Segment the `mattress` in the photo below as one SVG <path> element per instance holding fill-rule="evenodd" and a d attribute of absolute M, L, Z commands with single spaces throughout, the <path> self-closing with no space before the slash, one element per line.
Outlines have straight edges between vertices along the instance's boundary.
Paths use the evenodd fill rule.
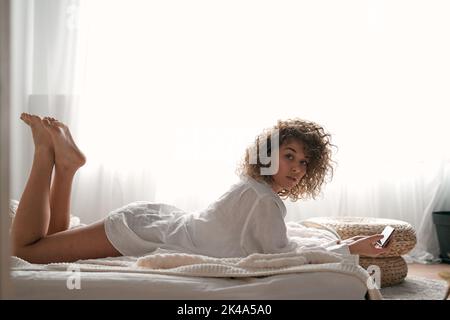
<path fill-rule="evenodd" d="M 206 277 L 135 272 L 128 270 L 124 272 L 119 269 L 115 271 L 107 266 L 101 267 L 102 259 L 96 259 L 98 269 L 93 272 L 89 271 L 81 271 L 73 269 L 47 270 L 40 265 L 27 264 L 12 269 L 11 274 L 14 295 L 15 299 L 124 299 L 203 300 L 284 300 L 313 299 L 317 300 L 344 299 L 358 300 L 365 299 L 367 288 L 364 282 L 355 275 L 332 271 L 290 273 L 256 277 Z"/>
<path fill-rule="evenodd" d="M 205 300 L 241 300 L 261 300 L 268 299 L 272 300 L 311 299 L 325 300 L 332 299 L 346 299 L 357 300 L 364 299 L 367 289 L 360 281 L 348 275 L 325 272 L 280 275 L 257 278 L 238 278 L 240 279 L 194 277 L 110 272 L 101 273 L 93 272 L 83 272 L 80 277 L 79 289 L 65 272 L 51 271 L 12 271 L 11 276 L 16 299 L 135 299 L 194 300 L 198 299 Z"/>

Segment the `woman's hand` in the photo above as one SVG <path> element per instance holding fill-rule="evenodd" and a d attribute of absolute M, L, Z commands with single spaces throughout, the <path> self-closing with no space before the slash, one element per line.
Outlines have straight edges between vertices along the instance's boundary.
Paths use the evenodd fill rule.
<path fill-rule="evenodd" d="M 377 244 L 377 241 L 385 237 L 381 234 L 377 234 L 370 236 L 357 236 L 341 241 L 344 243 L 348 244 L 349 249 L 351 254 L 356 254 L 365 256 L 370 257 L 376 257 L 381 254 L 389 250 L 391 246 L 393 241 L 390 241 L 387 247 L 383 248 Z"/>

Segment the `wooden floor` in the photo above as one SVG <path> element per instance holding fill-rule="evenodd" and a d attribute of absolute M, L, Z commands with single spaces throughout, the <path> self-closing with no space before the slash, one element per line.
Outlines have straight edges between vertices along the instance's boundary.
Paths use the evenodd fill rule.
<path fill-rule="evenodd" d="M 440 272 L 449 272 L 450 274 L 450 264 L 423 264 L 411 263 L 413 264 L 408 264 L 408 275 L 412 275 L 431 279 L 435 279 L 444 280 L 439 275 Z M 450 300 L 450 296 L 449 298 L 446 300 Z"/>
<path fill-rule="evenodd" d="M 440 272 L 450 272 L 450 264 L 420 264 L 415 263 L 411 264 L 408 264 L 408 275 L 412 275 L 424 277 L 432 279 L 438 279 L 442 280 L 442 278 L 437 274 Z"/>

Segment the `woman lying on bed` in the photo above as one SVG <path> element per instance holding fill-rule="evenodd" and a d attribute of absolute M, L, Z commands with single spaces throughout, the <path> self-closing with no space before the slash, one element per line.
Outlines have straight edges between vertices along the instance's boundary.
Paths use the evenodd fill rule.
<path fill-rule="evenodd" d="M 254 145 L 247 149 L 245 159 L 239 169 L 241 180 L 202 212 L 188 213 L 168 204 L 139 201 L 114 210 L 105 219 L 84 227 L 69 230 L 71 186 L 75 173 L 87 161 L 76 145 L 67 126 L 52 118 L 43 118 L 23 113 L 20 117 L 31 129 L 35 146 L 34 158 L 30 175 L 20 201 L 11 230 L 12 254 L 33 263 L 70 262 L 78 260 L 122 255 L 137 256 L 147 254 L 158 248 L 170 249 L 216 257 L 242 257 L 254 253 L 272 253 L 292 251 L 312 243 L 320 243 L 321 247 L 327 250 L 345 254 L 363 254 L 367 256 L 376 256 L 389 249 L 379 247 L 376 243 L 383 235 L 356 237 L 340 242 L 338 238 L 328 231 L 297 226 L 297 237 L 290 237 L 285 223 L 286 207 L 281 199 L 289 198 L 294 201 L 318 194 L 327 174 L 332 173 L 330 135 L 318 124 L 298 119 L 278 121 L 277 125 L 258 136 Z M 308 236 L 323 242 L 310 242 Z M 300 241 L 302 234 L 304 241 Z"/>

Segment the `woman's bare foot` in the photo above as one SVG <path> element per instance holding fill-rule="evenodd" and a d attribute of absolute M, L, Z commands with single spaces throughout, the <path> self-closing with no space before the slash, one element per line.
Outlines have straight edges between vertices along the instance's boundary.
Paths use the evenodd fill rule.
<path fill-rule="evenodd" d="M 49 150 L 53 154 L 54 152 L 53 143 L 51 137 L 49 133 L 44 126 L 42 121 L 39 116 L 33 115 L 26 113 L 21 113 L 20 119 L 30 126 L 36 150 L 37 149 L 45 149 Z"/>
<path fill-rule="evenodd" d="M 76 145 L 67 126 L 61 122 L 53 118 L 45 117 L 42 122 L 49 133 L 55 150 L 55 169 L 61 169 L 75 172 L 79 168 L 85 164 L 86 158 Z"/>

